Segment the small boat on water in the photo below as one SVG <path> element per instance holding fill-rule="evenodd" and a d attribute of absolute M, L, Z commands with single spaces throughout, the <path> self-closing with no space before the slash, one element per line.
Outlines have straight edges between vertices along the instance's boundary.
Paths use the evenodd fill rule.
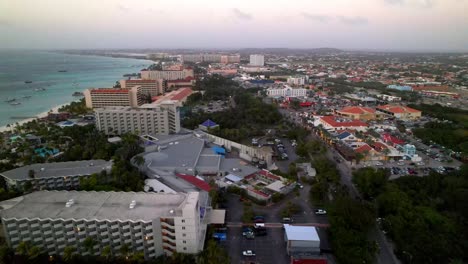
<path fill-rule="evenodd" d="M 24 82 L 27 84 L 29 84 L 33 82 L 29 80 L 28 80 Z"/>
<path fill-rule="evenodd" d="M 18 102 L 11 102 L 10 105 L 15 106 L 15 105 L 19 105 L 22 103 Z"/>
<path fill-rule="evenodd" d="M 16 100 L 16 98 L 12 98 L 14 99 L 9 99 L 5 100 L 5 102 L 10 103 L 17 101 Z"/>
<path fill-rule="evenodd" d="M 85 95 L 81 92 L 75 92 L 71 95 L 74 96 L 83 96 Z"/>
<path fill-rule="evenodd" d="M 67 72 L 67 70 L 61 70 L 57 71 L 62 73 L 64 72 Z"/>
<path fill-rule="evenodd" d="M 29 95 L 21 97 L 25 99 L 31 98 L 31 96 Z"/>
<path fill-rule="evenodd" d="M 47 89 L 43 88 L 35 88 L 34 91 L 44 91 Z"/>

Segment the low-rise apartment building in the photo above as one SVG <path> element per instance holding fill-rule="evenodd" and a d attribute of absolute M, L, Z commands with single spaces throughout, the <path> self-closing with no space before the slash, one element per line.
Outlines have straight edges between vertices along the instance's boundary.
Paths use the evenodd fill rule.
<path fill-rule="evenodd" d="M 119 255 L 121 246 L 127 245 L 131 252 L 143 252 L 146 259 L 154 258 L 163 254 L 170 255 L 175 252 L 191 254 L 196 254 L 203 249 L 207 226 L 211 212 L 208 194 L 204 192 L 195 192 L 171 194 L 132 192 L 89 192 L 67 191 L 38 191 L 6 201 L 0 202 L 0 213 L 6 241 L 11 248 L 16 248 L 23 241 L 28 241 L 50 255 L 63 254 L 65 247 L 72 247 L 76 254 L 86 255 L 92 252 L 96 255 L 100 255 L 104 248 L 109 247 L 113 255 Z M 83 244 L 88 237 L 96 243 L 92 251 L 88 250 Z"/>
<path fill-rule="evenodd" d="M 371 108 L 365 107 L 356 106 L 353 106 L 349 107 L 344 107 L 343 109 L 336 111 L 336 114 L 340 116 L 347 117 L 352 119 L 365 120 L 373 120 L 377 118 L 376 111 L 376 110 Z"/>
<path fill-rule="evenodd" d="M 352 120 L 345 118 L 333 116 L 322 116 L 324 117 L 320 117 L 318 121 L 320 125 L 322 125 L 324 129 L 328 130 L 329 131 L 352 130 L 361 131 L 366 131 L 368 128 L 368 124 L 362 121 L 358 120 Z"/>
<path fill-rule="evenodd" d="M 4 178 L 8 188 L 12 188 L 20 190 L 24 190 L 29 185 L 31 189 L 40 190 L 45 189 L 49 190 L 68 189 L 79 187 L 80 182 L 80 178 L 89 176 L 103 171 L 110 172 L 112 167 L 112 161 L 98 160 L 85 160 L 81 161 L 60 162 L 50 163 L 43 163 L 28 165 L 18 168 L 0 173 L 0 175 Z"/>
<path fill-rule="evenodd" d="M 102 131 L 107 135 L 121 135 L 129 132 L 143 134 L 165 134 L 176 133 L 180 131 L 180 114 L 176 102 L 170 101 L 164 101 L 157 104 L 145 104 L 138 108 L 124 107 L 110 107 L 95 109 L 95 114 L 96 126 L 98 130 Z"/>
<path fill-rule="evenodd" d="M 282 88 L 269 88 L 266 90 L 267 94 L 267 96 L 272 97 L 305 97 L 307 94 L 307 89 L 301 88 L 293 88 L 287 85 L 286 85 Z"/>

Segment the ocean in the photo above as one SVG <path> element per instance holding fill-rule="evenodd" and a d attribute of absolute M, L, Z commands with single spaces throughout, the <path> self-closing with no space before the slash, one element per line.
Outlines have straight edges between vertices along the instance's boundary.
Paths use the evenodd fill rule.
<path fill-rule="evenodd" d="M 89 87 L 101 88 L 112 87 L 116 81 L 124 78 L 122 74 L 136 73 L 153 63 L 148 60 L 144 60 L 121 58 L 114 58 L 98 56 L 87 56 L 38 51 L 0 51 L 0 126 L 16 123 L 24 119 L 31 118 L 56 106 L 83 98 L 72 96 L 73 92 L 80 92 Z"/>

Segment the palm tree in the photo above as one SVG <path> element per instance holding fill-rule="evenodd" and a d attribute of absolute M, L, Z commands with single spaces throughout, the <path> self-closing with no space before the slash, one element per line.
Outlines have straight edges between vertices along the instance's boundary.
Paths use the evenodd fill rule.
<path fill-rule="evenodd" d="M 119 250 L 121 255 L 125 257 L 128 257 L 129 251 L 130 253 L 130 248 L 128 244 L 123 244 L 120 248 Z"/>
<path fill-rule="evenodd" d="M 111 257 L 112 253 L 111 247 L 108 245 L 104 247 L 101 253 L 101 256 L 105 258 L 106 262 L 109 261 L 110 257 Z"/>
<path fill-rule="evenodd" d="M 29 241 L 23 241 L 19 243 L 16 249 L 16 253 L 19 255 L 21 255 L 26 256 L 28 253 L 30 248 L 30 244 Z"/>
<path fill-rule="evenodd" d="M 75 248 L 71 246 L 66 246 L 64 249 L 63 260 L 66 262 L 68 262 L 72 260 L 74 256 Z"/>
<path fill-rule="evenodd" d="M 135 164 L 139 166 L 139 167 L 145 164 L 145 158 L 144 160 L 143 156 L 139 155 L 137 156 L 135 156 L 134 159 Z"/>
<path fill-rule="evenodd" d="M 92 237 L 88 237 L 84 240 L 83 245 L 87 251 L 90 255 L 94 255 L 94 247 L 96 244 L 96 242 Z"/>
<path fill-rule="evenodd" d="M 36 246 L 33 246 L 29 249 L 28 254 L 28 258 L 30 261 L 34 261 L 41 253 L 41 249 L 40 248 Z"/>

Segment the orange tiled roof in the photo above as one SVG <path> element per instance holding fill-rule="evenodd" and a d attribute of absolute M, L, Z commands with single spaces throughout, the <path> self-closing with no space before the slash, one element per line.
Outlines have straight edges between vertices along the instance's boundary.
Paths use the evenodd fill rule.
<path fill-rule="evenodd" d="M 337 112 L 345 113 L 358 114 L 362 114 L 375 113 L 375 109 L 370 108 L 366 107 L 355 106 L 351 106 L 349 107 L 345 107 Z"/>

